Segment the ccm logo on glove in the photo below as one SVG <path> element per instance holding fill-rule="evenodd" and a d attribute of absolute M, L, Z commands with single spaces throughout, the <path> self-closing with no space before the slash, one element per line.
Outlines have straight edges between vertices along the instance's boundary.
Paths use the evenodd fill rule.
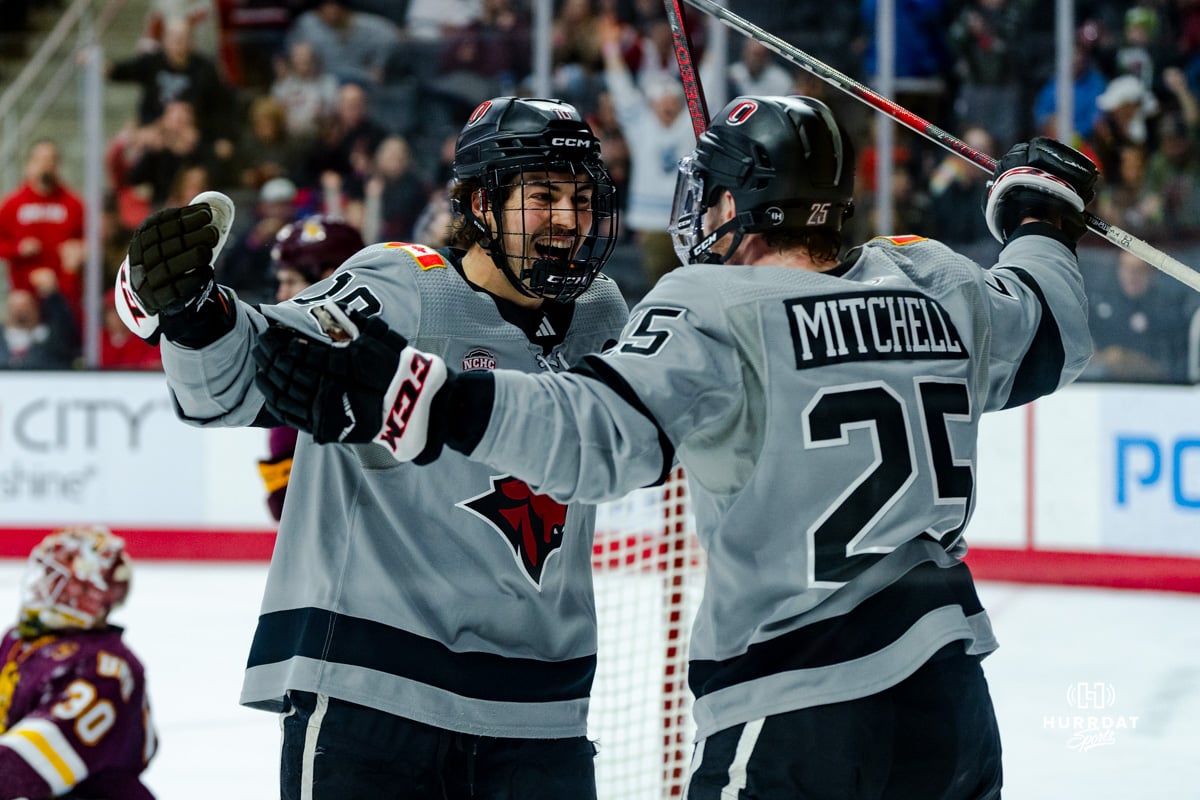
<path fill-rule="evenodd" d="M 390 409 L 385 411 L 384 425 L 379 437 L 381 442 L 394 452 L 398 449 L 396 444 L 406 433 L 411 417 L 417 409 L 421 395 L 427 385 L 427 380 L 436 363 L 433 358 L 421 352 L 406 348 L 412 352 L 406 364 L 402 354 L 401 362 L 405 368 L 394 377 L 393 384 L 400 383 L 395 389 L 396 395 Z"/>
<path fill-rule="evenodd" d="M 410 461 L 419 456 L 429 443 L 429 433 L 435 397 L 440 389 L 446 384 L 448 371 L 441 357 L 423 352 L 407 345 L 400 354 L 398 367 L 384 396 L 382 425 L 375 441 L 387 448 L 398 461 Z"/>

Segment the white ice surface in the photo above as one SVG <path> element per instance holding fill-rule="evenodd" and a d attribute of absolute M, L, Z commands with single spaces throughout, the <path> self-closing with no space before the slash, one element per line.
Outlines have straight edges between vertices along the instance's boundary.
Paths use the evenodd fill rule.
<path fill-rule="evenodd" d="M 1132 798 L 1200 798 L 1200 597 L 1191 595 L 984 583 L 979 590 L 992 618 L 1002 648 L 984 662 L 1001 726 L 1005 749 L 1006 799 L 1113 800 Z M 127 640 L 145 663 L 161 747 L 145 778 L 160 800 L 198 800 L 277 797 L 279 727 L 275 715 L 241 708 L 236 701 L 265 577 L 265 565 L 209 565 L 139 562 L 129 603 L 113 617 L 127 628 Z M 21 562 L 0 559 L 0 608 L 15 608 Z M 1094 716 L 1099 738 L 1081 735 Z"/>

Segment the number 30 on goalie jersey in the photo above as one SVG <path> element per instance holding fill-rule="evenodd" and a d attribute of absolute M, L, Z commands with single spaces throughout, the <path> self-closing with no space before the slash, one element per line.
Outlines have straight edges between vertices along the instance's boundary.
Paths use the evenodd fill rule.
<path fill-rule="evenodd" d="M 0 641 L 0 650 L 9 656 L 0 666 L 0 797 L 59 797 L 82 785 L 83 793 L 141 800 L 150 796 L 137 778 L 156 753 L 157 741 L 146 694 L 143 667 L 121 640 L 119 628 L 73 636 L 50 634 L 34 639 L 24 639 L 12 629 Z"/>

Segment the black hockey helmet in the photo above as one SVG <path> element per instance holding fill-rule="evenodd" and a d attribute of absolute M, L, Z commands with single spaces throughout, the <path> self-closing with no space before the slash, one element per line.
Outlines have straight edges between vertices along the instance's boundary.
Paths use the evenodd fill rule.
<path fill-rule="evenodd" d="M 574 248 L 532 248 L 530 253 L 506 253 L 503 245 L 504 231 L 501 215 L 496 214 L 496 232 L 465 203 L 455 202 L 455 212 L 464 215 L 477 232 L 496 264 L 518 291 L 525 295 L 565 301 L 573 300 L 587 289 L 610 256 L 617 237 L 617 207 L 614 183 L 601 158 L 600 142 L 574 106 L 555 99 L 502 97 L 484 101 L 473 111 L 457 138 L 453 173 L 457 182 L 477 181 L 483 194 L 484 208 L 501 209 L 512 191 L 519 190 L 524 172 L 571 174 L 573 184 L 587 183 L 591 189 L 590 222 L 587 230 L 577 230 Z M 520 263 L 514 273 L 513 261 Z"/>
<path fill-rule="evenodd" d="M 699 138 L 694 152 L 681 160 L 670 229 L 676 251 L 683 263 L 718 263 L 724 259 L 710 251 L 713 245 L 731 231 L 735 237 L 726 257 L 736 249 L 745 233 L 820 227 L 837 232 L 853 213 L 854 151 L 851 141 L 823 101 L 801 96 L 740 96 L 729 102 L 716 116 L 708 129 Z M 724 190 L 731 192 L 738 212 L 735 218 L 706 235 L 703 230 L 704 213 L 718 202 Z"/>
<path fill-rule="evenodd" d="M 358 229 L 339 216 L 318 214 L 285 225 L 278 233 L 271 254 L 275 268 L 291 269 L 301 274 L 309 284 L 314 283 L 332 272 L 345 261 L 366 246 Z"/>

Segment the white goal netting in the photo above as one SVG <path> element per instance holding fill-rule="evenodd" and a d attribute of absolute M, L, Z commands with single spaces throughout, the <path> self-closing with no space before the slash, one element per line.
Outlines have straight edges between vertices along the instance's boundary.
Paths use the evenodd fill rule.
<path fill-rule="evenodd" d="M 651 800 L 682 796 L 692 748 L 691 695 L 686 686 L 687 641 L 703 587 L 703 555 L 695 536 L 683 473 L 677 469 L 664 486 L 639 491 L 599 509 L 593 559 L 599 627 L 598 664 L 589 717 L 589 736 L 599 744 L 596 763 L 599 800 Z"/>

